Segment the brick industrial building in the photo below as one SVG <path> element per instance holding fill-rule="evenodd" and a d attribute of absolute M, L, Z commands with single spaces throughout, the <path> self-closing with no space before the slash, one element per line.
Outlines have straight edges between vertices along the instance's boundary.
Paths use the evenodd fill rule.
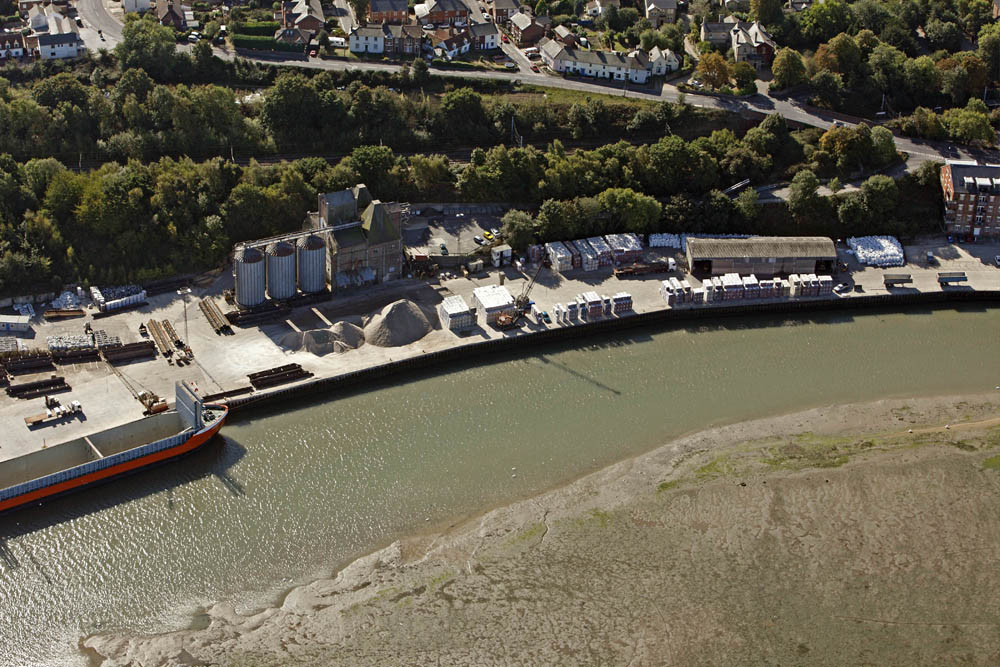
<path fill-rule="evenodd" d="M 945 207 L 944 220 L 947 232 L 968 237 L 986 237 L 995 238 L 1000 236 L 1000 165 L 980 164 L 974 161 L 959 161 L 949 160 L 941 169 L 941 182 Z"/>

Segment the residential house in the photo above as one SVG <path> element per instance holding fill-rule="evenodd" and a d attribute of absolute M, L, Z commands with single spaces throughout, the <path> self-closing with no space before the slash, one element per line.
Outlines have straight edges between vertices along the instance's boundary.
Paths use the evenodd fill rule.
<path fill-rule="evenodd" d="M 28 11 L 28 23 L 32 32 L 46 32 L 48 29 L 48 15 L 53 11 L 50 5 L 47 7 L 40 4 L 37 4 L 30 7 Z M 45 12 L 48 8 L 49 13 Z"/>
<path fill-rule="evenodd" d="M 185 27 L 183 8 L 177 0 L 158 0 L 156 7 L 156 15 L 158 22 L 162 25 L 173 28 L 179 31 L 183 31 Z"/>
<path fill-rule="evenodd" d="M 945 165 L 940 169 L 940 178 L 945 206 L 944 221 L 948 233 L 963 235 L 978 240 L 983 237 L 1000 238 L 1000 167 L 966 160 L 947 160 Z"/>
<path fill-rule="evenodd" d="M 645 15 L 654 28 L 658 28 L 665 23 L 674 23 L 676 19 L 677 8 L 677 4 L 676 0 L 644 0 Z"/>
<path fill-rule="evenodd" d="M 518 0 L 494 0 L 491 10 L 494 22 L 499 24 L 508 22 L 512 16 L 520 11 L 520 4 Z"/>
<path fill-rule="evenodd" d="M 645 62 L 641 62 L 632 56 L 609 51 L 586 50 L 570 48 L 555 40 L 545 39 L 539 45 L 543 61 L 553 70 L 557 72 L 628 81 L 640 84 L 647 83 L 649 75 Z"/>
<path fill-rule="evenodd" d="M 408 15 L 409 9 L 407 0 L 369 0 L 369 6 L 367 16 L 369 23 L 380 24 L 404 24 L 408 22 Z"/>
<path fill-rule="evenodd" d="M 729 47 L 732 39 L 730 31 L 739 21 L 735 16 L 730 15 L 717 22 L 704 22 L 701 27 L 700 40 L 708 42 L 721 49 L 725 49 Z"/>
<path fill-rule="evenodd" d="M 279 28 L 274 35 L 274 39 L 278 42 L 285 44 L 300 46 L 304 49 L 310 42 L 312 37 L 310 33 L 300 28 Z"/>
<path fill-rule="evenodd" d="M 575 47 L 577 42 L 576 35 L 569 28 L 564 25 L 560 25 L 553 30 L 556 40 L 569 47 Z"/>
<path fill-rule="evenodd" d="M 298 28 L 315 35 L 325 27 L 325 18 L 320 0 L 289 0 L 282 4 L 281 24 L 285 28 Z"/>
<path fill-rule="evenodd" d="M 675 53 L 669 49 L 661 49 L 658 47 L 653 47 L 647 55 L 649 63 L 649 71 L 652 76 L 662 76 L 680 69 L 681 61 Z"/>
<path fill-rule="evenodd" d="M 613 6 L 620 9 L 621 5 L 620 0 L 590 0 L 585 7 L 585 12 L 588 16 L 595 17 L 602 15 L 606 10 L 609 7 Z"/>
<path fill-rule="evenodd" d="M 533 18 L 523 13 L 516 13 L 511 17 L 510 24 L 511 35 L 518 46 L 529 46 L 534 44 L 544 37 L 545 32 L 543 28 L 535 22 Z"/>
<path fill-rule="evenodd" d="M 123 11 L 126 13 L 140 13 L 149 11 L 151 5 L 150 0 L 123 0 L 122 3 Z"/>
<path fill-rule="evenodd" d="M 748 62 L 758 71 L 769 67 L 774 57 L 777 47 L 771 36 L 760 23 L 756 21 L 752 23 L 740 22 L 731 28 L 732 44 L 735 62 Z"/>
<path fill-rule="evenodd" d="M 22 58 L 27 54 L 24 36 L 16 32 L 11 33 L 0 33 L 0 61 L 16 58 Z"/>
<path fill-rule="evenodd" d="M 424 38 L 424 33 L 420 26 L 409 24 L 405 25 L 391 24 L 383 24 L 383 28 L 385 44 L 385 53 L 396 57 L 405 56 L 412 58 L 421 55 Z"/>
<path fill-rule="evenodd" d="M 385 32 L 382 25 L 357 26 L 349 35 L 349 51 L 356 53 L 366 53 L 381 54 L 385 52 Z"/>
<path fill-rule="evenodd" d="M 488 22 L 469 25 L 467 30 L 473 49 L 483 51 L 497 49 L 500 45 L 500 40 L 499 31 L 495 24 Z"/>
<path fill-rule="evenodd" d="M 451 24 L 468 21 L 468 7 L 460 0 L 429 0 L 425 3 L 417 4 L 414 8 L 418 23 L 422 24 Z"/>
<path fill-rule="evenodd" d="M 453 35 L 433 45 L 435 49 L 440 50 L 443 55 L 450 59 L 462 54 L 468 53 L 472 46 L 472 41 L 470 40 L 467 31 Z"/>
<path fill-rule="evenodd" d="M 635 59 L 640 66 L 644 67 L 650 76 L 663 76 L 668 73 L 679 69 L 680 64 L 678 59 L 674 53 L 668 49 L 661 50 L 659 47 L 653 47 L 648 53 L 640 49 L 630 52 L 629 56 Z"/>
<path fill-rule="evenodd" d="M 46 60 L 75 58 L 84 54 L 86 48 L 79 34 L 79 29 L 75 22 L 55 9 L 52 5 L 47 5 L 40 16 L 37 12 L 41 6 L 32 7 L 30 13 L 33 32 L 25 41 L 25 49 L 30 53 L 36 52 L 41 59 Z"/>
<path fill-rule="evenodd" d="M 68 27 L 64 28 L 58 28 L 56 32 L 51 32 L 51 27 L 49 33 L 36 35 L 38 53 L 42 60 L 65 59 L 77 58 L 85 54 L 86 48 L 76 29 L 77 25 L 67 20 Z"/>

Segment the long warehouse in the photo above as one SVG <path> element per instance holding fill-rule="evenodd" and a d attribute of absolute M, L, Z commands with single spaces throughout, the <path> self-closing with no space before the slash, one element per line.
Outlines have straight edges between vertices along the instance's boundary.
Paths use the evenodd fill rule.
<path fill-rule="evenodd" d="M 686 252 L 689 267 L 693 274 L 715 276 L 730 273 L 745 275 L 754 274 L 760 277 L 770 277 L 780 274 L 804 273 L 832 274 L 836 266 L 837 255 L 833 241 L 826 237 L 755 237 L 743 239 L 724 238 L 718 239 L 688 237 Z"/>

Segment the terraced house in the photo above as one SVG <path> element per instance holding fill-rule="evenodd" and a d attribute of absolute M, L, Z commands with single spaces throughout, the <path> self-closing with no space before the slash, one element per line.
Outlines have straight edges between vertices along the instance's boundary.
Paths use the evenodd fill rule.
<path fill-rule="evenodd" d="M 395 24 L 404 24 L 408 22 L 408 4 L 407 0 L 369 0 L 369 6 L 367 16 L 369 23 L 382 24 L 382 23 Z"/>
<path fill-rule="evenodd" d="M 543 61 L 553 70 L 557 72 L 634 82 L 642 84 L 647 82 L 649 75 L 647 64 L 630 55 L 624 55 L 614 52 L 569 48 L 554 40 L 546 39 L 538 43 Z"/>
<path fill-rule="evenodd" d="M 468 7 L 460 0 L 429 0 L 429 2 L 415 5 L 414 9 L 419 24 L 451 24 L 468 21 Z"/>

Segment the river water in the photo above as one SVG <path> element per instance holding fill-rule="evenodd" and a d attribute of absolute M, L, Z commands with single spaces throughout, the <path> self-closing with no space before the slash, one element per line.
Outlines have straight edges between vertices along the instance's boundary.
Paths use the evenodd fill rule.
<path fill-rule="evenodd" d="M 338 566 L 401 535 L 545 490 L 608 464 L 651 449 L 683 433 L 715 425 L 824 405 L 889 397 L 981 392 L 1000 384 L 999 310 L 967 308 L 906 313 L 817 314 L 806 318 L 760 317 L 668 330 L 637 330 L 448 368 L 323 399 L 296 409 L 287 406 L 226 424 L 223 437 L 191 457 L 38 507 L 0 517 L 0 665 L 85 663 L 77 642 L 86 634 L 115 630 L 158 632 L 186 626 L 204 605 L 227 599 L 244 611 L 275 603 L 288 587 L 330 574 Z"/>

